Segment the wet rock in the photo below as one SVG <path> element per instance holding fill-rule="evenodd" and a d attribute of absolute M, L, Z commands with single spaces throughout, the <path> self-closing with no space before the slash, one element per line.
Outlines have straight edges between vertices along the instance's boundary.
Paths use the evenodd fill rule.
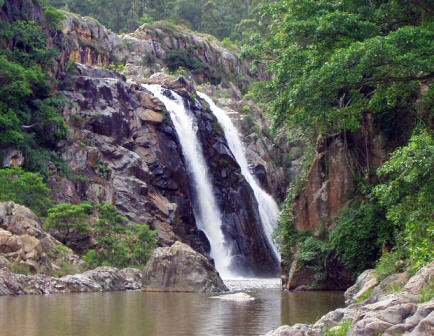
<path fill-rule="evenodd" d="M 213 299 L 218 299 L 226 301 L 243 302 L 253 301 L 256 299 L 250 295 L 246 293 L 235 293 L 233 294 L 229 294 L 211 297 Z"/>
<path fill-rule="evenodd" d="M 196 252 L 189 246 L 180 242 L 177 242 L 170 247 L 157 248 L 148 262 L 144 270 L 143 283 L 143 291 L 171 292 L 200 292 L 209 293 L 226 291 L 227 289 L 220 277 L 209 260 L 202 255 Z"/>

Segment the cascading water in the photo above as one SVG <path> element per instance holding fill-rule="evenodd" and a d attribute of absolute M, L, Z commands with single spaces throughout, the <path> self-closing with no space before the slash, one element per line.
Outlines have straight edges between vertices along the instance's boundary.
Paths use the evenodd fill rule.
<path fill-rule="evenodd" d="M 195 216 L 198 227 L 206 234 L 211 246 L 210 256 L 214 259 L 216 268 L 222 278 L 231 278 L 233 275 L 230 266 L 231 261 L 230 250 L 225 244 L 225 239 L 222 230 L 222 225 L 221 216 L 213 191 L 212 184 L 209 177 L 207 164 L 203 154 L 202 147 L 195 129 L 193 116 L 189 112 L 184 105 L 183 98 L 171 90 L 170 92 L 172 99 L 163 94 L 164 90 L 160 85 L 144 85 L 144 87 L 153 93 L 155 97 L 161 100 L 169 112 L 172 121 L 175 127 L 186 163 L 187 168 L 191 175 L 194 188 L 197 194 L 195 199 L 196 203 L 194 208 Z"/>
<path fill-rule="evenodd" d="M 216 118 L 223 129 L 228 145 L 241 169 L 243 175 L 253 190 L 258 204 L 258 208 L 262 224 L 263 230 L 276 258 L 280 261 L 280 256 L 272 239 L 272 234 L 277 225 L 277 222 L 279 214 L 279 209 L 273 198 L 261 188 L 249 168 L 244 146 L 239 135 L 238 131 L 224 110 L 220 108 L 214 103 L 210 97 L 203 93 L 197 92 L 199 96 L 207 102 Z"/>

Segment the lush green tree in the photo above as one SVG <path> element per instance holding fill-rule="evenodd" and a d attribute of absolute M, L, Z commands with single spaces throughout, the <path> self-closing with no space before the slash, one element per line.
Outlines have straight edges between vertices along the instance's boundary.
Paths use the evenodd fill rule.
<path fill-rule="evenodd" d="M 91 232 L 93 237 L 97 243 L 97 248 L 89 251 L 84 258 L 91 266 L 109 265 L 119 267 L 125 267 L 132 264 L 140 265 L 144 265 L 149 257 L 153 249 L 156 245 L 155 232 L 149 229 L 148 225 L 140 224 L 135 224 L 129 228 L 127 224 L 127 219 L 120 214 L 118 209 L 113 204 L 99 204 L 94 207 L 100 219 L 90 224 Z"/>
<path fill-rule="evenodd" d="M 272 80 L 258 85 L 258 96 L 263 98 L 268 104 L 278 125 L 311 127 L 323 132 L 332 132 L 358 129 L 364 113 L 369 111 L 377 114 L 394 113 L 401 109 L 414 109 L 414 102 L 420 89 L 418 82 L 434 78 L 434 28 L 432 19 L 433 5 L 431 1 L 402 1 L 396 0 L 367 2 L 355 0 L 337 2 L 329 0 L 280 0 L 264 4 L 259 23 L 262 34 L 252 35 L 253 43 L 245 49 L 245 55 L 265 64 L 273 75 Z"/>
<path fill-rule="evenodd" d="M 403 229 L 405 239 L 412 261 L 416 268 L 434 260 L 434 222 L 433 218 L 434 212 L 434 140 L 431 132 L 424 130 L 415 133 L 411 138 L 408 145 L 397 149 L 392 153 L 391 157 L 383 166 L 378 169 L 378 174 L 384 181 L 375 187 L 375 194 L 386 209 L 386 217 L 399 228 Z"/>
<path fill-rule="evenodd" d="M 342 210 L 339 217 L 336 219 L 337 225 L 336 229 L 332 232 L 330 237 L 331 245 L 338 254 L 346 267 L 357 274 L 368 268 L 372 268 L 375 264 L 376 260 L 381 256 L 383 250 L 383 246 L 391 246 L 394 242 L 394 228 L 392 223 L 388 221 L 385 217 L 384 209 L 377 202 L 368 200 L 357 200 Z"/>
<path fill-rule="evenodd" d="M 43 226 L 48 230 L 55 230 L 61 242 L 66 245 L 72 233 L 89 233 L 89 222 L 93 206 L 88 203 L 74 204 L 62 203 L 57 206 L 48 210 L 48 216 Z"/>
<path fill-rule="evenodd" d="M 53 93 L 52 86 L 52 80 L 48 74 L 55 51 L 47 47 L 46 36 L 40 25 L 33 21 L 19 20 L 12 23 L 0 22 L 0 39 L 4 48 L 0 48 L 0 148 L 11 145 L 15 145 L 25 153 L 25 167 L 37 171 L 43 170 L 46 162 L 37 167 L 30 157 L 31 153 L 43 150 L 54 150 L 59 140 L 66 137 L 66 124 L 62 116 L 57 112 L 57 108 L 62 104 L 62 100 Z M 55 24 L 58 19 L 53 19 Z"/>
<path fill-rule="evenodd" d="M 43 216 L 47 215 L 47 210 L 51 205 L 50 190 L 44 182 L 42 177 L 37 173 L 26 172 L 21 167 L 12 167 L 14 168 L 0 169 L 0 201 L 13 201 L 17 203 L 28 207 L 38 215 Z"/>

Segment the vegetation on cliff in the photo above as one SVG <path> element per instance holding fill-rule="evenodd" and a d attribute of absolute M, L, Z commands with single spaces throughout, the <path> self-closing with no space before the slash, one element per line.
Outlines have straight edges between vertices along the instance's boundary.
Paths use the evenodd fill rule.
<path fill-rule="evenodd" d="M 0 147 L 14 146 L 20 149 L 24 154 L 27 169 L 41 172 L 47 176 L 46 160 L 50 160 L 59 166 L 61 163 L 56 154 L 57 145 L 58 141 L 66 137 L 66 125 L 62 117 L 56 109 L 62 104 L 62 98 L 57 95 L 53 89 L 54 82 L 50 74 L 50 68 L 52 64 L 52 59 L 57 53 L 56 49 L 47 47 L 47 32 L 42 29 L 39 24 L 24 17 L 12 23 L 0 21 L 0 39 L 2 47 L 0 53 Z"/>
<path fill-rule="evenodd" d="M 333 250 L 337 252 L 344 265 L 356 273 L 374 265 L 383 252 L 389 260 L 407 260 L 411 267 L 417 268 L 434 259 L 431 250 L 434 245 L 433 202 L 432 196 L 434 191 L 432 149 L 433 88 L 431 84 L 434 77 L 434 37 L 433 6 L 431 1 L 348 1 L 279 0 L 265 3 L 261 8 L 257 27 L 251 36 L 251 44 L 244 46 L 244 56 L 268 68 L 273 75 L 271 80 L 257 83 L 251 94 L 265 104 L 273 117 L 276 127 L 301 128 L 314 135 L 322 134 L 325 138 L 342 134 L 349 154 L 353 145 L 347 143 L 348 136 L 360 132 L 364 119 L 372 114 L 376 131 L 384 134 L 387 150 L 392 151 L 397 145 L 404 146 L 396 150 L 381 168 L 369 162 L 357 162 L 354 169 L 356 178 L 354 191 L 346 198 L 351 201 L 338 217 L 333 219 L 337 229 L 331 233 L 319 230 L 312 239 L 309 234 L 298 233 L 293 227 L 293 203 L 298 193 L 292 190 L 292 197 L 288 197 L 282 213 L 282 225 L 279 231 L 285 262 L 292 258 L 294 243 L 299 242 L 298 260 L 302 261 L 311 251 L 317 256 L 311 261 L 310 268 L 322 269 Z M 414 129 L 414 134 L 407 146 L 407 136 Z M 394 251 L 399 251 L 399 258 L 390 258 Z M 300 181 L 298 189 L 305 185 Z"/>
<path fill-rule="evenodd" d="M 96 0 L 87 0 L 83 1 L 73 0 L 45 0 L 56 8 L 65 8 L 73 12 L 86 16 L 91 16 L 97 19 L 106 26 L 116 32 L 133 32 L 140 24 L 163 20 L 169 20 L 177 24 L 181 24 L 196 31 L 208 33 L 213 35 L 220 39 L 229 38 L 233 40 L 240 40 L 246 27 L 254 26 L 253 14 L 256 7 L 262 0 L 239 1 L 235 0 L 158 0 L 142 1 L 132 0 L 127 1 L 115 0 L 106 1 Z"/>
<path fill-rule="evenodd" d="M 0 168 L 0 201 L 12 201 L 27 206 L 45 221 L 45 228 L 56 235 L 64 244 L 68 245 L 70 235 L 88 234 L 96 241 L 84 257 L 90 266 L 109 265 L 124 267 L 128 265 L 144 265 L 156 244 L 155 233 L 145 224 L 129 223 L 112 204 L 91 204 L 86 202 L 79 204 L 62 203 L 54 207 L 56 202 L 51 198 L 53 190 L 46 184 L 50 177 L 61 175 L 71 176 L 71 171 L 62 157 L 62 150 L 59 141 L 68 140 L 66 123 L 60 111 L 66 101 L 57 91 L 57 82 L 53 75 L 59 50 L 54 47 L 50 47 L 64 17 L 62 12 L 48 5 L 39 13 L 40 8 L 38 3 L 33 12 L 25 10 L 11 13 L 11 22 L 0 20 L 0 154 L 7 153 L 9 148 L 18 149 L 24 156 L 24 167 Z M 14 162 L 6 162 L 12 166 Z M 1 164 L 4 157 L 0 157 Z"/>

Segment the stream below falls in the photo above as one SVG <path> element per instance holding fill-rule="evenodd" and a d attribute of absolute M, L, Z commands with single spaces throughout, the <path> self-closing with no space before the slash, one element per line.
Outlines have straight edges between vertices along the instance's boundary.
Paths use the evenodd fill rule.
<path fill-rule="evenodd" d="M 146 293 L 139 291 L 36 296 L 0 297 L 0 334 L 4 336 L 133 336 L 178 336 L 261 335 L 283 324 L 312 323 L 329 311 L 344 305 L 343 292 L 289 292 L 280 290 L 280 279 L 225 280 L 230 290 L 236 292 L 241 290 L 254 297 L 255 301 L 243 302 L 234 302 L 215 299 L 209 294 L 175 293 Z"/>

